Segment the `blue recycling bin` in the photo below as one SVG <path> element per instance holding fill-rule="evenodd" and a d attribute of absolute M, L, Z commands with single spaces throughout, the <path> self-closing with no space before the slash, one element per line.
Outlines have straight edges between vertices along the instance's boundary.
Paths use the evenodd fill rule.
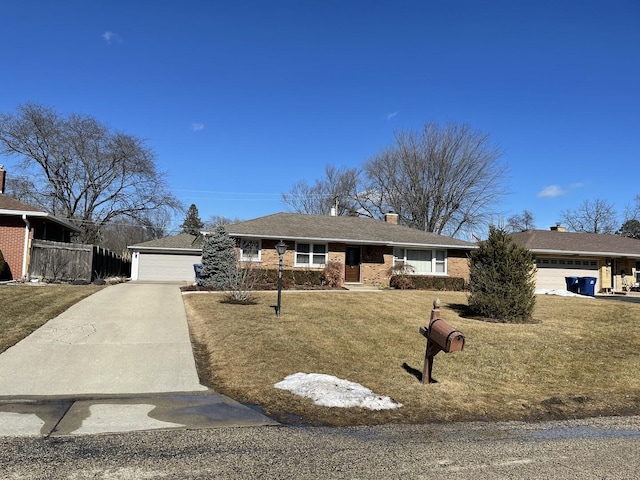
<path fill-rule="evenodd" d="M 202 269 L 202 264 L 193 264 L 194 269 L 195 273 L 195 278 L 199 280 L 200 276 Z"/>
<path fill-rule="evenodd" d="M 579 293 L 579 279 L 580 278 L 571 276 L 569 277 L 565 277 L 567 291 L 569 291 L 573 293 Z"/>
<path fill-rule="evenodd" d="M 579 277 L 579 294 L 595 297 L 595 287 L 597 278 L 593 277 Z"/>

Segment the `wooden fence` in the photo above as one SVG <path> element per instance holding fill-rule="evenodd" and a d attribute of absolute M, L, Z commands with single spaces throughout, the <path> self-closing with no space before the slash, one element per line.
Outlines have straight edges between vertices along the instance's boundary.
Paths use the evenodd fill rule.
<path fill-rule="evenodd" d="M 89 245 L 38 240 L 32 240 L 29 273 L 30 278 L 39 278 L 51 281 L 83 281 L 90 282 L 97 279 L 115 276 L 130 276 L 131 262 L 108 250 L 100 247 Z"/>

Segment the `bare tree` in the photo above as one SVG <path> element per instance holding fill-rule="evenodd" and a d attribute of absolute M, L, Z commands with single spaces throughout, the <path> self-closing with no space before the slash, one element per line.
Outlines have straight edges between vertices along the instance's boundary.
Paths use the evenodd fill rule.
<path fill-rule="evenodd" d="M 206 230 L 211 230 L 219 226 L 229 225 L 240 222 L 241 220 L 237 218 L 233 219 L 224 216 L 218 215 L 212 215 L 209 219 L 205 224 L 203 228 Z"/>
<path fill-rule="evenodd" d="M 610 203 L 603 199 L 595 199 L 591 201 L 586 199 L 577 209 L 566 209 L 561 212 L 561 218 L 570 231 L 604 234 L 611 234 L 615 233 L 618 227 L 617 215 L 614 206 Z"/>
<path fill-rule="evenodd" d="M 521 214 L 516 214 L 512 216 L 507 219 L 506 229 L 510 232 L 520 232 L 535 229 L 535 225 L 534 218 L 531 212 L 525 209 Z"/>
<path fill-rule="evenodd" d="M 155 212 L 143 218 L 134 219 L 127 217 L 115 218 L 103 227 L 101 234 L 102 239 L 101 245 L 111 251 L 124 257 L 128 257 L 130 253 L 127 247 L 133 245 L 160 238 L 166 236 L 171 217 L 164 212 Z"/>
<path fill-rule="evenodd" d="M 100 244 L 105 226 L 115 219 L 128 218 L 142 222 L 151 218 L 150 213 L 178 211 L 181 203 L 169 192 L 162 173 L 156 169 L 154 154 L 144 141 L 134 136 L 114 131 L 90 116 L 75 114 L 64 117 L 53 110 L 37 104 L 26 104 L 18 107 L 18 114 L 0 114 L 0 153 L 20 158 L 19 168 L 24 176 L 12 183 L 12 190 L 19 199 L 36 205 L 60 217 L 68 219 L 83 230 L 78 239 L 82 243 Z"/>
<path fill-rule="evenodd" d="M 290 192 L 282 195 L 282 200 L 298 213 L 327 215 L 336 207 L 336 215 L 352 215 L 358 210 L 357 191 L 359 183 L 359 170 L 354 168 L 338 168 L 330 164 L 325 167 L 325 177 L 317 180 L 314 185 L 310 185 L 305 181 L 300 181 L 295 184 Z"/>
<path fill-rule="evenodd" d="M 471 231 L 487 224 L 496 212 L 491 209 L 506 192 L 504 184 L 506 167 L 499 162 L 501 155 L 499 148 L 491 142 L 488 134 L 472 130 L 468 125 L 450 123 L 442 128 L 436 123 L 428 123 L 419 131 L 405 131 L 395 134 L 395 144 L 387 147 L 365 163 L 364 169 L 367 180 L 366 199 L 360 198 L 361 203 L 372 216 L 379 216 L 390 210 L 397 212 L 401 223 L 425 231 L 455 236 L 466 230 Z"/>
<path fill-rule="evenodd" d="M 635 219 L 640 219 L 640 195 L 636 195 L 634 199 L 634 205 L 626 204 L 624 211 L 624 222 Z"/>

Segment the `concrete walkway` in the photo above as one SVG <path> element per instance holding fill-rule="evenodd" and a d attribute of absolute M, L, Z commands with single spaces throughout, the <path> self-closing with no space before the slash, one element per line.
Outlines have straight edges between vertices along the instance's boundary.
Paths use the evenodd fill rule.
<path fill-rule="evenodd" d="M 200 428 L 220 425 L 275 424 L 270 419 L 200 385 L 196 370 L 180 289 L 176 284 L 149 284 L 132 282 L 107 287 L 75 305 L 0 355 L 0 435 L 39 435 L 96 433 L 164 428 Z"/>

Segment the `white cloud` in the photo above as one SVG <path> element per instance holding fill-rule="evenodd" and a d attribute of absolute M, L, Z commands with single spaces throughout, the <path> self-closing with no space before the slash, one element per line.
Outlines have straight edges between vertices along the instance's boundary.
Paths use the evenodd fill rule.
<path fill-rule="evenodd" d="M 557 185 L 550 185 L 543 188 L 537 195 L 538 197 L 543 198 L 554 198 L 565 195 L 567 193 L 564 189 Z"/>
<path fill-rule="evenodd" d="M 396 111 L 392 113 L 389 113 L 387 116 L 387 120 L 389 120 L 393 118 L 398 115 L 398 113 L 400 112 Z"/>
<path fill-rule="evenodd" d="M 196 132 L 204 130 L 204 124 L 195 122 L 191 124 L 191 129 Z"/>
<path fill-rule="evenodd" d="M 107 31 L 102 34 L 102 38 L 109 44 L 111 44 L 113 40 L 119 43 L 122 43 L 122 39 L 119 35 L 115 33 L 110 31 Z"/>

